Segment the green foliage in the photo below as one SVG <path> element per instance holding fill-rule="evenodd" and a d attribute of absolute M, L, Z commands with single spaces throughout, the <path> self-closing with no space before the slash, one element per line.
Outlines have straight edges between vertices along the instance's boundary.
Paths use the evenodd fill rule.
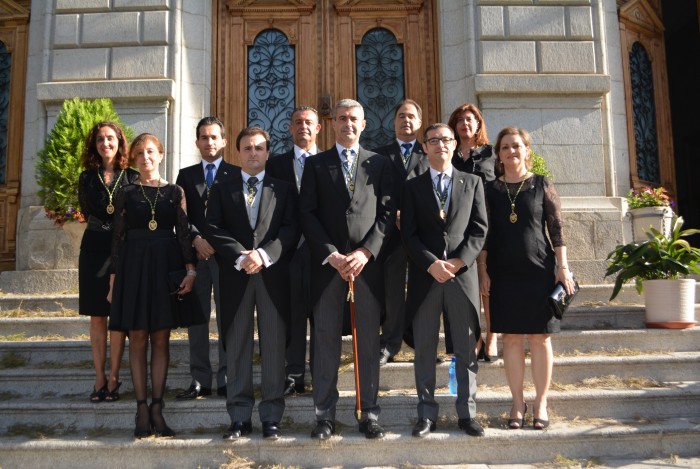
<path fill-rule="evenodd" d="M 653 188 L 648 186 L 642 187 L 644 188 L 630 190 L 627 196 L 627 200 L 629 209 L 632 209 L 648 207 L 655 207 L 672 206 L 672 203 L 665 188 L 661 187 Z"/>
<path fill-rule="evenodd" d="M 641 294 L 643 290 L 643 281 L 657 279 L 675 279 L 694 273 L 700 274 L 700 249 L 692 247 L 687 241 L 681 238 L 700 233 L 698 229 L 681 230 L 683 223 L 683 217 L 676 217 L 671 235 L 667 237 L 656 229 L 652 227 L 646 232 L 648 239 L 641 243 L 631 243 L 624 245 L 619 245 L 607 256 L 608 266 L 605 276 L 617 275 L 610 301 L 616 297 L 624 283 L 634 280 L 637 291 Z"/>
<path fill-rule="evenodd" d="M 54 126 L 46 137 L 44 147 L 38 153 L 36 181 L 42 188 L 37 194 L 42 198 L 47 215 L 59 224 L 69 220 L 82 220 L 78 199 L 78 178 L 82 170 L 81 157 L 85 144 L 86 137 L 94 125 L 102 121 L 111 121 L 117 123 L 123 130 L 128 141 L 133 137 L 133 131 L 122 123 L 110 99 L 83 100 L 76 98 L 65 101 Z"/>
<path fill-rule="evenodd" d="M 538 153 L 532 150 L 531 159 L 532 163 L 532 167 L 530 170 L 533 174 L 545 176 L 552 179 L 552 174 L 548 168 L 545 159 Z"/>

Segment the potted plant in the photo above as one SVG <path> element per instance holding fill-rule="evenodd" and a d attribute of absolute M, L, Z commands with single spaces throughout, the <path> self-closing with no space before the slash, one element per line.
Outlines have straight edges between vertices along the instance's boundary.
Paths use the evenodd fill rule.
<path fill-rule="evenodd" d="M 653 188 L 649 186 L 630 190 L 627 197 L 628 210 L 632 220 L 633 240 L 639 243 L 647 239 L 645 232 L 652 226 L 667 236 L 670 236 L 673 214 L 671 207 L 673 203 L 670 199 L 665 188 L 661 187 Z"/>
<path fill-rule="evenodd" d="M 691 246 L 684 238 L 700 232 L 697 228 L 682 230 L 683 222 L 682 217 L 676 217 L 671 231 L 669 236 L 652 227 L 646 233 L 647 239 L 640 243 L 634 242 L 616 247 L 607 257 L 608 267 L 605 276 L 617 275 L 610 301 L 616 297 L 624 283 L 634 280 L 637 292 L 645 295 L 646 327 L 681 328 L 695 326 L 695 279 L 685 277 L 691 274 L 700 274 L 700 249 Z"/>

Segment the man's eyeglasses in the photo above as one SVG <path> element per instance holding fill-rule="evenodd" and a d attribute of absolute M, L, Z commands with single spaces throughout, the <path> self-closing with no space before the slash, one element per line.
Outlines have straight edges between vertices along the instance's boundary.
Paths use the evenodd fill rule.
<path fill-rule="evenodd" d="M 426 140 L 426 141 L 429 145 L 436 146 L 440 144 L 447 145 L 456 140 L 453 138 L 447 137 L 443 137 L 441 138 L 431 138 Z"/>

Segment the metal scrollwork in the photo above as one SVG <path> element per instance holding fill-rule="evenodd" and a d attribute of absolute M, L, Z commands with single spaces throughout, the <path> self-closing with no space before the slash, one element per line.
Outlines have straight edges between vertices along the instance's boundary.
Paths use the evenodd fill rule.
<path fill-rule="evenodd" d="M 8 119 L 10 90 L 11 66 L 11 55 L 8 51 L 4 43 L 0 42 L 0 184 L 4 184 L 6 180 L 7 160 L 8 126 Z"/>
<path fill-rule="evenodd" d="M 248 125 L 257 125 L 268 131 L 271 139 L 271 154 L 282 153 L 292 148 L 292 142 L 289 134 L 288 127 L 294 105 L 295 93 L 295 52 L 294 47 L 290 45 L 287 37 L 280 30 L 270 29 L 262 32 L 257 36 L 252 46 L 248 47 Z"/>
<path fill-rule="evenodd" d="M 356 49 L 356 77 L 358 101 L 363 105 L 367 126 L 361 137 L 361 144 L 369 148 L 374 148 L 391 143 L 394 138 L 394 127 L 393 123 L 394 111 L 397 104 L 404 99 L 405 92 L 404 79 L 404 56 L 403 47 L 397 43 L 394 35 L 385 28 L 375 28 L 366 33 L 361 43 Z"/>
<path fill-rule="evenodd" d="M 636 151 L 637 175 L 641 180 L 651 182 L 660 183 L 659 161 L 653 76 L 652 66 L 646 51 L 640 43 L 636 42 L 632 47 L 630 54 L 630 71 L 635 145 Z"/>

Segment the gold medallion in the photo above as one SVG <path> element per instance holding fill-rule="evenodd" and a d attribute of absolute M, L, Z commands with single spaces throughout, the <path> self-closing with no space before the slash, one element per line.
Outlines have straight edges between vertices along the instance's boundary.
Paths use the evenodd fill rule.
<path fill-rule="evenodd" d="M 110 202 L 106 207 L 106 211 L 109 215 L 113 214 L 115 210 L 113 204 Z"/>
<path fill-rule="evenodd" d="M 512 211 L 509 217 L 510 222 L 514 224 L 515 223 L 516 223 L 518 218 L 516 213 Z"/>
<path fill-rule="evenodd" d="M 350 182 L 348 185 L 348 190 L 352 192 L 353 192 L 355 187 L 353 182 Z"/>
<path fill-rule="evenodd" d="M 155 219 L 151 219 L 148 224 L 148 228 L 152 231 L 155 231 L 157 228 L 158 224 L 156 220 Z"/>
<path fill-rule="evenodd" d="M 442 220 L 445 221 L 447 217 L 444 209 L 440 209 L 439 215 Z"/>

